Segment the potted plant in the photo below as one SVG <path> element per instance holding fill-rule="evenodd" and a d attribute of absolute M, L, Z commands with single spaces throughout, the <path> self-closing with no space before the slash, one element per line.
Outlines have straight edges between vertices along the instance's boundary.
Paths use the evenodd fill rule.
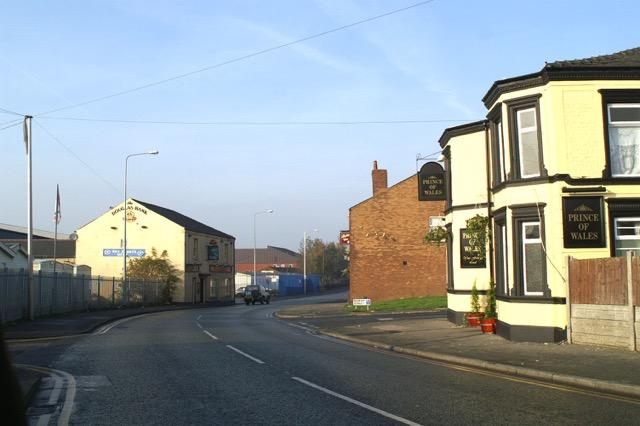
<path fill-rule="evenodd" d="M 484 318 L 481 320 L 480 325 L 483 333 L 488 333 L 495 334 L 497 317 L 496 306 L 495 283 L 491 280 L 489 284 L 489 289 L 487 292 L 485 308 L 484 313 Z"/>
<path fill-rule="evenodd" d="M 476 286 L 476 282 L 474 281 L 471 292 L 471 312 L 467 313 L 466 318 L 468 325 L 472 327 L 476 327 L 480 325 L 480 321 L 484 315 L 480 310 L 479 294 Z"/>

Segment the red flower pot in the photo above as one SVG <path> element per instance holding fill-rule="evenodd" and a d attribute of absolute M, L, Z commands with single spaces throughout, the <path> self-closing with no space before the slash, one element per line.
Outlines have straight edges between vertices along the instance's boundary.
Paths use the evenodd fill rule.
<path fill-rule="evenodd" d="M 483 313 L 475 313 L 471 312 L 466 314 L 466 316 L 467 322 L 470 327 L 475 327 L 480 326 L 480 322 L 484 315 Z"/>
<path fill-rule="evenodd" d="M 486 319 L 488 318 L 483 318 L 480 322 L 480 326 L 483 333 L 491 334 L 495 334 L 496 330 L 496 319 L 494 318 Z"/>

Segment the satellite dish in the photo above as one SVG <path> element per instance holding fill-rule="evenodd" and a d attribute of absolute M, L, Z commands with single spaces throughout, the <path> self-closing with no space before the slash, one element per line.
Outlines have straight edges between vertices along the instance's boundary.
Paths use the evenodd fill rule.
<path fill-rule="evenodd" d="M 78 238 L 78 236 L 76 232 L 75 231 L 69 235 L 69 239 L 73 241 L 76 241 Z"/>

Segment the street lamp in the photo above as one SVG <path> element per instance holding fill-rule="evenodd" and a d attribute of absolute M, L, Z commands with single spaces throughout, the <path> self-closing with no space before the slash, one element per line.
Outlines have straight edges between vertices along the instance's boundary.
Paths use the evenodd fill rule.
<path fill-rule="evenodd" d="M 253 285 L 257 285 L 256 259 L 256 216 L 260 214 L 269 214 L 274 213 L 274 209 L 269 209 L 263 211 L 255 212 L 253 219 Z"/>
<path fill-rule="evenodd" d="M 126 300 L 125 295 L 126 295 L 127 267 L 127 216 L 126 218 L 127 210 L 127 187 L 128 165 L 128 161 L 130 157 L 146 155 L 155 155 L 159 154 L 159 150 L 149 151 L 140 153 L 136 153 L 127 155 L 125 159 L 124 186 L 124 202 L 123 211 L 124 225 L 123 256 L 124 261 L 123 270 L 123 304 Z"/>
<path fill-rule="evenodd" d="M 306 259 L 307 237 L 307 233 L 308 232 L 304 231 L 303 236 L 303 294 L 306 295 L 307 293 L 307 284 Z M 314 229 L 313 232 L 318 232 L 318 229 Z"/>

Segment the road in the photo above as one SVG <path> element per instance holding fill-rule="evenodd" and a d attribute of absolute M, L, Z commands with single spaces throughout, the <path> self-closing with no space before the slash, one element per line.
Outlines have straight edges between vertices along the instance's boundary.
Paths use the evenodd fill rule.
<path fill-rule="evenodd" d="M 14 362 L 51 368 L 59 372 L 59 387 L 54 383 L 37 396 L 41 399 L 56 399 L 57 410 L 41 419 L 43 424 L 69 419 L 69 424 L 84 425 L 270 424 L 321 425 L 454 424 L 638 424 L 640 405 L 630 401 L 573 391 L 446 366 L 424 360 L 358 346 L 316 334 L 302 323 L 275 319 L 273 313 L 282 307 L 314 300 L 319 303 L 337 299 L 335 294 L 303 299 L 277 300 L 269 305 L 227 307 L 156 313 L 120 322 L 81 338 L 23 344 L 12 347 Z M 36 424 L 38 411 L 34 409 L 32 423 Z"/>

